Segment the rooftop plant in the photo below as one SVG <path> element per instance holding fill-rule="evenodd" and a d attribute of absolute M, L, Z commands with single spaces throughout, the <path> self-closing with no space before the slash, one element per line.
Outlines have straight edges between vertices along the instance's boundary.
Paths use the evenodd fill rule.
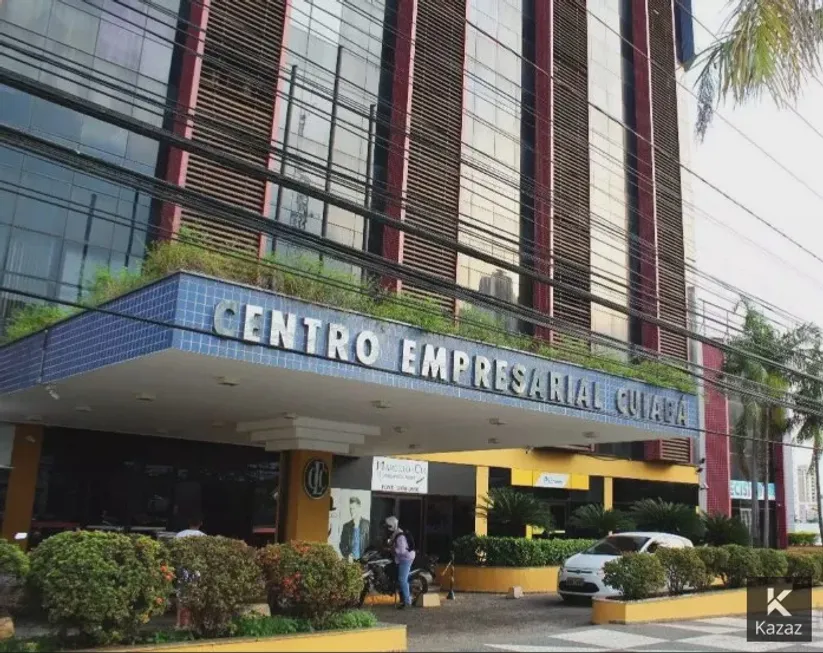
<path fill-rule="evenodd" d="M 560 360 L 592 369 L 690 393 L 695 391 L 694 382 L 688 373 L 667 363 L 650 360 L 627 361 L 607 352 L 593 352 L 588 342 L 563 335 L 553 347 L 544 341 L 527 335 L 508 332 L 491 312 L 470 306 L 462 306 L 457 317 L 447 314 L 433 301 L 422 300 L 385 291 L 377 283 L 361 280 L 360 276 L 342 269 L 332 261 L 321 262 L 317 257 L 304 254 L 272 255 L 259 259 L 217 252 L 184 231 L 178 240 L 156 242 L 149 250 L 140 271 L 98 269 L 82 300 L 83 306 L 94 307 L 179 271 L 189 271 L 279 292 L 301 299 L 409 324 L 426 331 L 459 336 L 467 339 L 528 352 L 554 360 Z M 35 333 L 84 309 L 49 304 L 28 304 L 14 313 L 6 326 L 6 343 Z"/>

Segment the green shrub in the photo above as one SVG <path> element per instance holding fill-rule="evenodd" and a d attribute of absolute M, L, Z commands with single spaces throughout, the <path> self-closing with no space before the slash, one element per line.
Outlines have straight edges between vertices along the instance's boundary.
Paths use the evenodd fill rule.
<path fill-rule="evenodd" d="M 526 567 L 557 566 L 576 553 L 580 553 L 594 544 L 596 540 L 584 539 L 551 540 L 478 536 L 473 534 L 457 538 L 453 544 L 455 564 L 473 566 L 508 567 Z"/>
<path fill-rule="evenodd" d="M 233 635 L 239 637 L 271 637 L 281 635 L 289 635 L 311 631 L 311 626 L 307 620 L 291 618 L 280 615 L 269 616 L 255 615 L 249 615 L 234 619 L 232 630 Z"/>
<path fill-rule="evenodd" d="M 808 532 L 793 532 L 788 534 L 788 544 L 791 546 L 812 546 L 816 544 L 818 536 L 818 533 Z"/>
<path fill-rule="evenodd" d="M 178 572 L 178 595 L 181 605 L 190 611 L 193 629 L 201 636 L 218 636 L 226 633 L 233 619 L 243 606 L 260 600 L 264 594 L 264 587 L 261 573 L 255 557 L 255 550 L 241 541 L 218 536 L 201 536 L 175 539 L 169 544 L 172 560 Z"/>
<path fill-rule="evenodd" d="M 762 577 L 771 578 L 780 578 L 785 577 L 788 567 L 788 562 L 786 553 L 782 551 L 773 549 L 764 548 L 762 549 L 755 549 L 760 561 L 760 569 Z"/>
<path fill-rule="evenodd" d="M 22 604 L 24 599 L 26 582 L 30 571 L 30 561 L 25 552 L 17 545 L 6 540 L 0 540 L 0 616 L 7 616 Z"/>
<path fill-rule="evenodd" d="M 700 516 L 696 511 L 694 506 L 669 502 L 658 499 L 648 498 L 635 502 L 632 506 L 629 514 L 639 530 L 669 533 L 683 536 L 695 542 L 699 542 L 703 537 L 705 527 Z"/>
<path fill-rule="evenodd" d="M 821 565 L 817 556 L 800 554 L 795 554 L 789 553 L 787 556 L 787 569 L 786 576 L 794 579 L 805 578 L 811 579 L 813 584 L 819 584 L 821 579 Z"/>
<path fill-rule="evenodd" d="M 709 586 L 716 579 L 720 579 L 724 585 L 728 583 L 728 578 L 727 574 L 729 561 L 729 552 L 726 548 L 718 547 L 700 547 L 696 549 L 706 568 Z"/>
<path fill-rule="evenodd" d="M 655 554 L 663 567 L 668 589 L 671 594 L 682 594 L 687 588 L 702 589 L 708 586 L 709 582 L 706 566 L 695 548 L 686 548 L 678 549 L 661 547 Z"/>
<path fill-rule="evenodd" d="M 325 625 L 327 630 L 347 630 L 371 628 L 377 625 L 378 621 L 374 613 L 366 610 L 351 610 L 333 615 L 332 615 Z"/>
<path fill-rule="evenodd" d="M 750 542 L 750 534 L 748 529 L 744 523 L 737 517 L 729 517 L 719 513 L 710 515 L 704 514 L 702 517 L 705 529 L 704 541 L 707 545 L 714 546 L 723 546 L 729 544 L 736 544 L 744 546 L 748 546 Z"/>
<path fill-rule="evenodd" d="M 627 554 L 618 559 L 607 562 L 604 567 L 604 582 L 609 586 L 621 592 L 622 596 L 625 600 L 641 600 L 659 593 L 665 586 L 666 579 L 663 566 L 656 555 L 642 553 L 640 554 Z"/>
<path fill-rule="evenodd" d="M 133 640 L 139 628 L 154 616 L 165 611 L 172 588 L 173 575 L 159 544 L 148 537 L 133 537 L 120 534 L 82 531 L 61 533 L 42 542 L 31 554 L 31 580 L 50 622 L 64 632 L 70 628 L 77 628 L 84 637 L 96 644 L 112 643 L 123 640 Z"/>
<path fill-rule="evenodd" d="M 263 571 L 268 599 L 272 612 L 294 617 L 309 619 L 315 627 L 324 627 L 332 616 L 357 605 L 363 588 L 362 571 L 360 565 L 340 559 L 332 547 L 326 544 L 303 542 L 292 542 L 283 544 L 270 545 L 258 551 L 258 561 Z"/>
<path fill-rule="evenodd" d="M 726 565 L 725 580 L 725 584 L 731 588 L 745 587 L 748 578 L 753 578 L 762 576 L 762 572 L 760 558 L 755 550 L 738 545 L 727 545 L 723 548 L 728 551 L 729 557 Z"/>

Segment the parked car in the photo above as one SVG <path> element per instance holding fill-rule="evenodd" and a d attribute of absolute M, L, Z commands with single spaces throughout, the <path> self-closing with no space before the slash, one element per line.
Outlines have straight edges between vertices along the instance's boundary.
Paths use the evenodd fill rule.
<path fill-rule="evenodd" d="M 558 573 L 558 593 L 565 600 L 583 597 L 605 597 L 619 595 L 619 591 L 607 586 L 603 580 L 605 563 L 628 553 L 652 553 L 660 547 L 677 548 L 691 548 L 694 544 L 688 539 L 677 535 L 654 532 L 628 532 L 612 535 L 602 539 L 586 550 L 570 557 L 561 566 Z"/>

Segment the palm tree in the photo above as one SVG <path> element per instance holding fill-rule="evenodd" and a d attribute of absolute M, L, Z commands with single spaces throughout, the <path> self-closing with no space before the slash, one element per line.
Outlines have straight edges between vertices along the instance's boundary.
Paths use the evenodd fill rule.
<path fill-rule="evenodd" d="M 823 2 L 819 0 L 731 0 L 731 12 L 714 42 L 697 56 L 697 63 L 702 67 L 698 80 L 699 111 L 696 128 L 699 136 L 704 136 L 718 104 L 724 100 L 730 100 L 737 105 L 769 95 L 779 106 L 786 106 L 797 98 L 806 81 L 821 71 L 821 46 L 823 42 Z"/>
<path fill-rule="evenodd" d="M 533 494 L 517 490 L 511 487 L 492 488 L 483 500 L 483 504 L 477 507 L 477 515 L 489 521 L 489 526 L 494 526 L 499 531 L 511 536 L 524 536 L 526 528 L 530 526 L 544 529 L 547 533 L 554 528 L 552 516 L 548 505 Z"/>
<path fill-rule="evenodd" d="M 800 443 L 812 444 L 812 471 L 815 481 L 819 533 L 823 543 L 823 496 L 820 485 L 820 457 L 823 450 L 823 417 L 816 414 L 820 410 L 816 406 L 823 398 L 823 337 L 819 328 L 807 325 L 798 330 L 797 340 L 799 345 L 794 349 L 798 365 L 807 375 L 795 379 L 796 390 L 795 401 L 796 406 L 792 421 L 793 426 L 799 426 L 795 439 Z M 805 413 L 804 408 L 810 411 Z"/>
<path fill-rule="evenodd" d="M 799 332 L 779 333 L 751 303 L 744 299 L 740 303 L 745 310 L 742 328 L 729 342 L 733 349 L 725 358 L 723 371 L 730 395 L 740 400 L 742 411 L 734 426 L 734 445 L 738 453 L 742 471 L 751 483 L 752 540 L 756 544 L 762 542 L 768 545 L 770 530 L 768 491 L 765 497 L 761 539 L 761 528 L 759 490 L 761 472 L 763 472 L 764 486 L 768 488 L 771 448 L 775 442 L 781 442 L 790 425 L 786 412 L 776 400 L 788 392 L 791 381 L 783 366 L 790 362 L 795 355 Z"/>
<path fill-rule="evenodd" d="M 575 510 L 569 521 L 569 525 L 583 533 L 590 534 L 596 537 L 604 537 L 616 531 L 629 529 L 633 527 L 633 521 L 625 514 L 618 510 L 610 510 L 599 504 L 588 504 Z"/>
<path fill-rule="evenodd" d="M 695 510 L 694 506 L 668 502 L 661 499 L 646 498 L 638 501 L 633 504 L 630 511 L 630 516 L 640 530 L 662 532 L 676 534 L 697 541 L 702 539 L 705 529 L 702 518 Z"/>

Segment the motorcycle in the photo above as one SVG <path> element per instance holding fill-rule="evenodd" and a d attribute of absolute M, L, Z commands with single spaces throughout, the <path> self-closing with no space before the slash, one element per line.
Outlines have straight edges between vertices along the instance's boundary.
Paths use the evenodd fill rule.
<path fill-rule="evenodd" d="M 368 549 L 360 561 L 363 566 L 363 584 L 359 604 L 362 608 L 368 595 L 373 593 L 396 596 L 398 592 L 397 581 L 397 568 L 390 553 L 376 549 Z M 421 555 L 419 564 L 417 557 L 413 565 L 409 577 L 410 598 L 414 604 L 420 595 L 427 593 L 435 578 L 436 557 Z"/>

